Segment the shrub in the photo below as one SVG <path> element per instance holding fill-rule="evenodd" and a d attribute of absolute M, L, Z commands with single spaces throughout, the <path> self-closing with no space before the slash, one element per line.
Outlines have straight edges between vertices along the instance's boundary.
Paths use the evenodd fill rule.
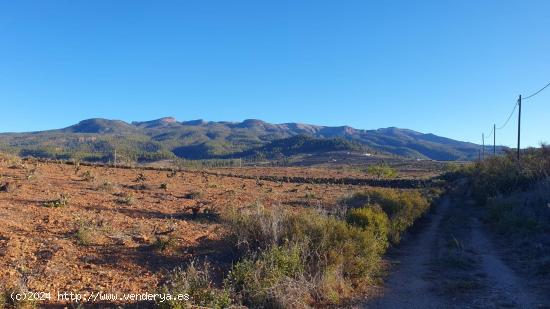
<path fill-rule="evenodd" d="M 324 272 L 322 277 L 318 281 L 315 286 L 315 290 L 316 299 L 320 300 L 320 303 L 323 303 L 327 305 L 334 304 L 339 304 L 352 295 L 353 291 L 353 287 L 351 282 L 344 277 L 342 269 L 338 268 L 329 268 Z"/>
<path fill-rule="evenodd" d="M 500 194 L 504 195 L 508 195 L 516 191 L 522 191 L 527 190 L 539 182 L 549 177 L 550 173 L 550 147 L 543 145 L 538 149 L 527 149 L 522 152 L 522 158 L 519 164 L 516 158 L 514 152 L 508 152 L 504 155 L 489 158 L 463 170 L 462 175 L 466 177 L 469 181 L 471 193 L 474 198 L 479 205 L 485 205 L 488 199 L 496 196 Z"/>
<path fill-rule="evenodd" d="M 93 175 L 91 171 L 88 171 L 84 172 L 81 176 L 83 181 L 91 181 L 95 180 L 95 176 Z"/>
<path fill-rule="evenodd" d="M 191 192 L 185 195 L 184 198 L 189 199 L 200 199 L 202 197 L 202 193 L 198 191 L 194 191 L 196 192 Z"/>
<path fill-rule="evenodd" d="M 124 193 L 119 194 L 119 199 L 118 197 L 117 201 L 119 204 L 132 205 L 135 203 L 135 198 L 133 194 L 132 193 L 128 193 L 122 192 Z"/>
<path fill-rule="evenodd" d="M 112 182 L 106 181 L 104 182 L 98 186 L 98 190 L 109 192 L 112 192 L 116 190 L 118 186 Z"/>
<path fill-rule="evenodd" d="M 352 209 L 348 212 L 347 219 L 348 223 L 372 231 L 373 234 L 376 235 L 379 240 L 383 242 L 387 242 L 390 224 L 387 214 L 382 210 L 380 206 L 375 205 L 365 207 Z"/>
<path fill-rule="evenodd" d="M 377 179 L 384 178 L 394 178 L 398 175 L 397 171 L 393 168 L 386 164 L 379 164 L 377 165 L 371 165 L 367 167 L 367 174 L 372 175 L 376 175 Z"/>
<path fill-rule="evenodd" d="M 317 196 L 313 193 L 307 193 L 304 195 L 304 199 L 315 199 L 316 197 Z"/>
<path fill-rule="evenodd" d="M 288 247 L 276 245 L 260 253 L 259 258 L 251 257 L 245 259 L 234 266 L 226 281 L 226 285 L 230 286 L 232 290 L 237 291 L 245 301 L 245 304 L 254 307 L 261 307 L 269 303 L 273 307 L 282 307 L 282 303 L 287 296 L 285 293 L 281 293 L 286 287 L 290 283 L 301 277 L 304 273 L 305 266 L 303 262 L 301 248 L 297 246 Z"/>
<path fill-rule="evenodd" d="M 372 230 L 356 227 L 336 218 L 321 214 L 310 209 L 293 212 L 285 210 L 266 209 L 259 205 L 238 212 L 234 211 L 224 217 L 227 225 L 240 254 L 244 257 L 242 261 L 236 264 L 229 278 L 228 283 L 233 291 L 242 299 L 244 304 L 261 307 L 270 304 L 280 304 L 280 300 L 274 295 L 284 295 L 283 290 L 298 286 L 309 287 L 305 290 L 291 290 L 295 293 L 303 295 L 303 301 L 329 302 L 337 298 L 326 296 L 339 294 L 343 285 L 349 289 L 356 284 L 371 279 L 378 269 L 381 254 L 386 250 L 386 244 Z M 332 282 L 337 278 L 339 283 Z"/>
<path fill-rule="evenodd" d="M 147 179 L 144 175 L 143 173 L 139 173 L 135 180 L 137 182 L 143 182 L 147 180 Z"/>
<path fill-rule="evenodd" d="M 163 235 L 161 236 L 157 236 L 155 241 L 152 245 L 152 246 L 155 250 L 164 251 L 168 249 L 174 248 L 177 244 L 177 240 L 169 235 Z"/>
<path fill-rule="evenodd" d="M 8 301 L 10 298 L 9 294 L 12 294 L 7 291 L 0 291 L 0 308 L 6 308 L 9 306 L 9 302 Z"/>
<path fill-rule="evenodd" d="M 159 309 L 169 309 L 192 308 L 199 306 L 214 308 L 228 308 L 231 304 L 231 300 L 228 290 L 216 289 L 212 284 L 210 273 L 210 266 L 206 263 L 200 269 L 195 266 L 194 261 L 185 269 L 178 269 L 173 272 L 167 282 L 161 288 L 161 293 L 176 295 L 180 294 L 188 296 L 188 300 L 181 301 L 175 300 L 167 300 L 163 302 L 158 302 Z"/>
<path fill-rule="evenodd" d="M 364 207 L 379 206 L 389 218 L 389 228 L 388 233 L 390 241 L 394 243 L 399 243 L 401 234 L 415 222 L 420 217 L 428 211 L 430 207 L 430 199 L 439 192 L 422 193 L 417 190 L 372 189 L 366 191 L 357 193 L 342 202 L 352 208 L 359 208 Z"/>
<path fill-rule="evenodd" d="M 55 208 L 64 207 L 68 205 L 69 203 L 69 195 L 64 193 L 62 193 L 61 195 L 60 193 L 60 198 L 53 200 L 44 202 L 44 206 L 46 207 Z"/>
<path fill-rule="evenodd" d="M 550 199 L 546 192 L 545 196 L 539 196 L 539 192 L 535 192 L 511 195 L 510 197 L 500 197 L 489 198 L 487 202 L 487 217 L 489 221 L 499 232 L 513 236 L 533 236 L 537 234 L 543 234 L 545 230 L 550 230 L 550 209 L 548 206 Z"/>
<path fill-rule="evenodd" d="M 88 246 L 93 244 L 94 242 L 95 236 L 95 232 L 90 227 L 86 227 L 82 226 L 76 231 L 75 235 L 75 239 L 79 245 Z"/>
<path fill-rule="evenodd" d="M 23 293 L 22 288 L 11 288 L 0 291 L 0 308 L 28 309 L 34 308 L 38 307 L 37 301 L 33 300 L 28 300 L 26 297 L 18 301 L 12 298 L 12 294 L 19 294 Z"/>

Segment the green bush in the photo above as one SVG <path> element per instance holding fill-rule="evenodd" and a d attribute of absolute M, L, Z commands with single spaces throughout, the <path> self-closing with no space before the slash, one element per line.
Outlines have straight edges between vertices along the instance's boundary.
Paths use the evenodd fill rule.
<path fill-rule="evenodd" d="M 277 295 L 292 293 L 300 296 L 303 301 L 312 300 L 317 303 L 329 303 L 341 300 L 336 296 L 343 290 L 349 290 L 360 283 L 371 279 L 378 269 L 380 258 L 387 246 L 387 242 L 379 237 L 373 230 L 357 227 L 337 218 L 324 215 L 312 210 L 304 210 L 297 212 L 267 209 L 258 205 L 226 216 L 225 220 L 235 243 L 243 259 L 235 265 L 227 283 L 244 304 L 259 307 L 281 302 Z"/>
<path fill-rule="evenodd" d="M 380 241 L 387 242 L 389 230 L 390 223 L 387 214 L 382 210 L 380 206 L 376 205 L 365 207 L 352 209 L 348 212 L 347 217 L 347 221 L 351 224 L 362 228 L 371 230 L 377 237 Z"/>
<path fill-rule="evenodd" d="M 380 164 L 376 165 L 371 165 L 367 167 L 367 174 L 372 175 L 376 175 L 377 179 L 384 178 L 393 178 L 397 177 L 398 173 L 395 169 L 390 166 L 386 164 Z"/>
<path fill-rule="evenodd" d="M 501 233 L 513 236 L 529 236 L 544 233 L 545 230 L 550 230 L 550 210 L 548 206 L 550 200 L 548 197 L 544 198 L 538 198 L 536 190 L 535 192 L 520 194 L 515 194 L 508 197 L 497 197 L 488 199 L 487 204 L 487 218 L 492 225 Z M 525 195 L 529 195 L 532 199 L 526 199 Z"/>
<path fill-rule="evenodd" d="M 345 201 L 350 205 L 360 205 L 355 209 L 350 209 L 346 216 L 342 218 L 310 209 L 286 209 L 264 208 L 260 203 L 247 208 L 225 212 L 222 218 L 227 231 L 228 241 L 234 245 L 236 259 L 224 282 L 223 289 L 213 287 L 206 274 L 199 271 L 192 265 L 185 272 L 180 272 L 163 288 L 167 291 L 182 291 L 191 295 L 194 304 L 205 306 L 222 307 L 234 303 L 256 308 L 308 308 L 312 306 L 339 306 L 378 274 L 382 255 L 387 250 L 389 238 L 394 240 L 423 213 L 427 211 L 433 192 L 423 194 L 417 191 L 389 190 L 371 190 L 357 194 Z M 165 303 L 163 308 L 183 308 L 181 303 Z"/>
<path fill-rule="evenodd" d="M 389 219 L 389 227 L 388 234 L 389 238 L 392 243 L 398 243 L 403 232 L 412 225 L 415 221 L 429 210 L 433 196 L 440 193 L 434 192 L 423 193 L 417 190 L 372 189 L 366 191 L 357 193 L 350 198 L 344 200 L 344 204 L 351 208 L 351 213 L 354 213 L 353 208 L 366 208 L 374 206 L 380 207 Z"/>
<path fill-rule="evenodd" d="M 496 196 L 500 194 L 505 195 L 509 195 L 516 191 L 523 191 L 528 189 L 542 180 L 546 179 L 550 173 L 550 148 L 542 144 L 541 148 L 534 148 L 523 150 L 522 153 L 521 162 L 518 163 L 515 152 L 508 152 L 504 155 L 489 158 L 473 165 L 463 168 L 461 175 L 469 180 L 469 186 L 473 197 L 479 205 L 485 205 L 488 199 Z"/>
<path fill-rule="evenodd" d="M 303 262 L 301 249 L 297 246 L 290 247 L 276 245 L 260 253 L 258 258 L 250 257 L 238 262 L 232 269 L 225 283 L 232 290 L 238 292 L 240 297 L 244 300 L 245 304 L 254 307 L 262 307 L 269 303 L 271 307 L 284 307 L 285 299 L 287 296 L 284 291 L 290 286 L 304 274 L 305 266 Z"/>

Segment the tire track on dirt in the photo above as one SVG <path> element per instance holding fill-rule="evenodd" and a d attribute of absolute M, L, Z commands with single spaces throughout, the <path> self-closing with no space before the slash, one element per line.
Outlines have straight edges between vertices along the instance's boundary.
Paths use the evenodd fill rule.
<path fill-rule="evenodd" d="M 418 235 L 405 244 L 396 249 L 398 258 L 399 264 L 392 269 L 385 286 L 382 291 L 383 295 L 379 298 L 373 300 L 365 304 L 363 308 L 382 308 L 386 309 L 401 308 L 441 308 L 445 307 L 441 298 L 432 291 L 431 283 L 430 266 L 433 255 L 433 246 L 436 239 L 440 223 L 444 214 L 450 206 L 449 198 L 443 198 L 434 213 L 430 216 L 429 220 Z"/>
<path fill-rule="evenodd" d="M 482 299 L 473 301 L 473 304 L 486 308 L 499 308 L 503 307 L 514 308 L 549 308 L 550 304 L 544 305 L 544 301 L 538 299 L 538 297 L 529 290 L 525 281 L 521 278 L 509 267 L 505 263 L 485 233 L 481 224 L 477 218 L 472 221 L 471 245 L 472 249 L 478 254 L 481 259 L 480 266 L 482 273 L 486 274 L 487 292 Z"/>
<path fill-rule="evenodd" d="M 528 278 L 523 278 L 507 265 L 497 247 L 493 244 L 479 219 L 480 214 L 471 203 L 465 203 L 461 200 L 453 201 L 447 196 L 441 202 L 419 234 L 395 250 L 395 259 L 400 263 L 392 268 L 384 286 L 381 290 L 381 295 L 365 303 L 361 308 L 526 308 L 550 308 L 550 300 L 528 286 Z"/>

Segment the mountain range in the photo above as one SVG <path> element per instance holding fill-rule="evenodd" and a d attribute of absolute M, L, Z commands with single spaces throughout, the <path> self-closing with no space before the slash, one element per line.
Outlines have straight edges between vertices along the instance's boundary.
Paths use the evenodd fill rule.
<path fill-rule="evenodd" d="M 129 160 L 140 161 L 152 161 L 171 158 L 198 159 L 254 158 L 261 159 L 269 159 L 302 154 L 336 151 L 351 151 L 383 156 L 394 156 L 414 159 L 451 160 L 471 160 L 477 158 L 480 146 L 472 143 L 459 141 L 431 134 L 425 134 L 411 130 L 392 127 L 374 130 L 357 129 L 347 126 L 332 127 L 298 123 L 271 124 L 258 119 L 248 119 L 241 122 L 218 122 L 201 120 L 179 121 L 172 117 L 167 117 L 156 120 L 128 123 L 123 121 L 97 118 L 84 120 L 74 125 L 61 129 L 24 133 L 0 133 L 0 150 L 12 152 L 25 156 L 47 157 L 64 159 L 75 158 L 97 161 L 109 160 L 114 150 Z"/>

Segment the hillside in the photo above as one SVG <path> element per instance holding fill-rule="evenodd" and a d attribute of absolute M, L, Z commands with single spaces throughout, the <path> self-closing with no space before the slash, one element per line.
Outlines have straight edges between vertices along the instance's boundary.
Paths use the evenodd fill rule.
<path fill-rule="evenodd" d="M 275 140 L 262 147 L 256 148 L 242 152 L 229 155 L 231 157 L 253 158 L 262 159 L 276 159 L 284 157 L 288 157 L 301 154 L 313 154 L 340 151 L 353 151 L 358 152 L 365 151 L 366 147 L 360 143 L 355 141 L 351 141 L 341 138 L 316 138 L 306 135 L 298 135 L 288 138 Z"/>
<path fill-rule="evenodd" d="M 63 129 L 26 133 L 0 133 L 0 150 L 31 156 L 67 159 L 76 158 L 92 161 L 108 161 L 116 148 L 120 158 L 129 161 L 151 161 L 174 158 L 199 159 L 251 157 L 271 158 L 301 154 L 343 150 L 350 151 L 366 151 L 376 154 L 383 154 L 415 159 L 452 160 L 469 160 L 477 158 L 479 145 L 454 140 L 430 134 L 425 134 L 406 129 L 392 128 L 373 130 L 361 130 L 346 126 L 332 127 L 295 123 L 273 124 L 254 119 L 249 119 L 242 122 L 212 122 L 201 120 L 179 122 L 174 118 L 168 117 L 155 120 L 129 123 L 119 120 L 89 119 Z"/>

